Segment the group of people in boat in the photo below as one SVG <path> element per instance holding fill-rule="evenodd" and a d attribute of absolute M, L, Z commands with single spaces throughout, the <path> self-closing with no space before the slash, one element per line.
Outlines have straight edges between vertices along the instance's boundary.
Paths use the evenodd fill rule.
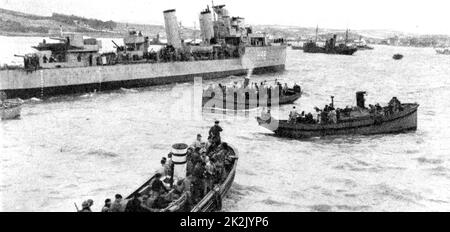
<path fill-rule="evenodd" d="M 313 124 L 315 123 L 315 121 L 312 114 L 311 113 L 305 114 L 304 110 L 300 113 L 298 113 L 298 112 L 295 106 L 294 106 L 289 115 L 289 121 L 302 123 Z"/>
<path fill-rule="evenodd" d="M 186 207 L 190 208 L 197 203 L 217 184 L 223 183 L 233 166 L 234 154 L 226 143 L 222 143 L 220 134 L 223 130 L 220 126 L 217 120 L 214 126 L 209 129 L 208 141 L 203 141 L 200 133 L 188 149 L 187 155 L 186 172 L 186 178 L 173 181 L 174 164 L 172 160 L 172 152 L 161 159 L 161 166 L 155 174 L 153 179 L 144 190 L 138 193 L 134 193 L 131 199 L 125 200 L 120 194 L 116 194 L 114 201 L 107 198 L 101 212 L 158 212 L 168 207 L 170 203 L 179 199 L 185 192 L 187 197 L 187 202 Z M 90 199 L 82 203 L 82 209 L 78 212 L 90 212 L 94 201 Z"/>
<path fill-rule="evenodd" d="M 322 109 L 315 107 L 317 115 L 315 120 L 312 113 L 305 114 L 305 112 L 298 113 L 295 105 L 289 114 L 289 122 L 293 123 L 312 124 L 335 124 L 345 118 L 352 118 L 351 112 L 358 112 L 363 115 L 365 110 L 368 115 L 372 115 L 387 116 L 403 111 L 402 103 L 394 96 L 389 102 L 387 107 L 381 107 L 379 103 L 373 105 L 369 105 L 369 108 L 351 107 L 347 106 L 346 108 L 342 109 L 338 108 L 336 109 L 333 102 Z M 266 112 L 264 117 L 269 117 Z"/>
<path fill-rule="evenodd" d="M 258 96 L 261 94 L 267 94 L 269 98 L 273 95 L 271 94 L 278 92 L 279 96 L 287 95 L 291 92 L 299 93 L 301 92 L 301 88 L 298 84 L 294 84 L 293 88 L 288 87 L 288 84 L 286 83 L 283 84 L 276 79 L 273 83 L 265 81 L 259 82 L 261 83 L 255 82 L 251 82 L 247 77 L 242 85 L 238 82 L 234 82 L 232 86 L 227 86 L 220 83 L 217 85 L 209 85 L 207 89 L 203 92 L 206 92 L 206 96 L 210 96 L 211 93 L 221 92 L 225 96 L 234 96 L 234 93 L 240 93 L 253 94 L 253 96 Z"/>

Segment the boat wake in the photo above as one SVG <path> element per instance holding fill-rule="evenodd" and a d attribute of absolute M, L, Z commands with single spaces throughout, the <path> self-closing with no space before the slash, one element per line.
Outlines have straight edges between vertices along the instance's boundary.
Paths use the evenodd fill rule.
<path fill-rule="evenodd" d="M 32 98 L 27 100 L 27 102 L 41 102 L 42 100 L 38 98 L 34 97 Z"/>

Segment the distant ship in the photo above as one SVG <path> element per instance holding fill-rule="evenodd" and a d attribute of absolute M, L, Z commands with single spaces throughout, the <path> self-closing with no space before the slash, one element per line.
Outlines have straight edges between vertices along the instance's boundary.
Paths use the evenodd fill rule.
<path fill-rule="evenodd" d="M 333 38 L 326 40 L 325 46 L 321 46 L 317 45 L 317 31 L 319 30 L 316 30 L 316 41 L 312 41 L 312 40 L 308 42 L 303 45 L 303 51 L 306 53 L 322 53 L 329 54 L 348 55 L 352 55 L 358 50 L 356 47 L 352 47 L 347 45 L 347 38 L 345 43 L 343 44 L 336 45 L 337 38 L 337 34 L 333 35 Z M 347 30 L 347 34 L 346 39 L 348 36 L 348 32 Z"/>
<path fill-rule="evenodd" d="M 271 40 L 264 34 L 254 33 L 251 27 L 246 27 L 242 17 L 230 17 L 224 5 L 212 6 L 212 12 L 208 7 L 199 15 L 202 41 L 201 45 L 189 44 L 184 42 L 181 37 L 175 9 L 163 11 L 167 38 L 167 44 L 157 51 L 149 50 L 149 45 L 153 43 L 149 38 L 136 31 L 131 30 L 128 36 L 124 38 L 124 46 L 116 46 L 117 51 L 109 53 L 100 53 L 101 41 L 94 39 L 86 39 L 80 34 L 60 35 L 58 43 L 48 43 L 44 41 L 35 47 L 36 53 L 21 56 L 24 60 L 23 67 L 8 67 L 0 69 L 0 91 L 6 94 L 8 98 L 30 98 L 34 97 L 43 98 L 50 96 L 125 88 L 131 88 L 191 81 L 196 77 L 201 77 L 205 79 L 222 78 L 232 75 L 244 75 L 250 72 L 254 74 L 281 71 L 285 69 L 286 56 L 286 46 L 282 38 Z"/>
<path fill-rule="evenodd" d="M 442 55 L 450 55 L 450 48 L 439 48 L 435 49 L 436 53 Z"/>
<path fill-rule="evenodd" d="M 361 35 L 359 40 L 355 40 L 354 43 L 355 47 L 359 50 L 373 50 L 374 48 L 368 45 L 367 44 L 367 43 L 362 37 Z"/>

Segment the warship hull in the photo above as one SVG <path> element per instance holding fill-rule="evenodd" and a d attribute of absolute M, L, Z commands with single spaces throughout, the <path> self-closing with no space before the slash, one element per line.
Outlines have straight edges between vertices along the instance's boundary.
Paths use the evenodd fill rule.
<path fill-rule="evenodd" d="M 244 54 L 241 58 L 217 60 L 191 61 L 179 62 L 150 63 L 130 64 L 122 64 L 102 66 L 93 66 L 77 68 L 42 69 L 34 71 L 16 70 L 4 70 L 0 71 L 0 92 L 6 93 L 8 98 L 20 98 L 25 99 L 34 97 L 45 98 L 50 96 L 112 90 L 122 88 L 135 88 L 148 86 L 187 82 L 193 81 L 195 77 L 201 77 L 204 79 L 212 79 L 223 78 L 232 75 L 244 75 L 248 73 L 257 74 L 282 71 L 285 67 L 286 55 L 286 46 L 268 46 L 266 47 L 247 47 Z"/>

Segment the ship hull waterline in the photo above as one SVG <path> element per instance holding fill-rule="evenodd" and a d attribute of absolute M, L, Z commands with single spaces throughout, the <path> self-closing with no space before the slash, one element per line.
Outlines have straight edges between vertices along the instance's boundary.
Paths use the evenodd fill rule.
<path fill-rule="evenodd" d="M 17 98 L 28 99 L 33 97 L 44 98 L 61 95 L 78 94 L 83 93 L 96 92 L 115 90 L 122 88 L 136 88 L 160 85 L 179 83 L 192 82 L 195 77 L 201 77 L 205 80 L 208 80 L 224 78 L 231 76 L 238 76 L 247 75 L 249 71 L 248 69 L 241 69 L 235 70 L 206 73 L 171 76 L 151 77 L 152 78 L 137 79 L 114 81 L 82 84 L 76 85 L 68 85 L 48 87 L 38 88 L 16 89 L 8 89 L 0 90 L 6 93 L 9 98 Z M 281 72 L 285 70 L 285 65 L 277 65 L 273 66 L 261 67 L 252 70 L 252 74 L 259 74 Z"/>
<path fill-rule="evenodd" d="M 137 63 L 135 64 L 97 65 L 82 67 L 47 69 L 39 69 L 35 71 L 15 70 L 0 70 L 0 92 L 6 93 L 8 98 L 19 98 L 26 99 L 34 97 L 41 98 L 47 98 L 52 96 L 113 90 L 123 88 L 133 88 L 180 83 L 193 81 L 195 77 L 200 77 L 206 80 L 222 78 L 234 75 L 238 76 L 250 73 L 257 74 L 276 72 L 284 70 L 286 61 L 286 46 L 270 46 L 266 47 L 246 47 L 245 54 L 238 58 L 189 61 Z"/>

